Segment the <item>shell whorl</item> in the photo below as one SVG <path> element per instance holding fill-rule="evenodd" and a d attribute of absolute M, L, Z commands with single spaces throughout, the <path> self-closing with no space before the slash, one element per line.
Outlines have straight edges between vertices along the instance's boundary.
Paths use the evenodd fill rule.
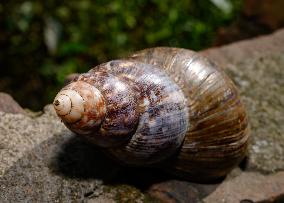
<path fill-rule="evenodd" d="M 83 126 L 86 121 L 97 120 L 94 118 L 89 118 L 88 112 L 97 112 L 96 106 L 90 98 L 84 100 L 85 105 L 94 107 L 84 110 L 87 118 L 73 124 L 68 122 L 65 117 L 61 117 L 68 128 L 77 133 L 82 135 L 97 145 L 107 148 L 109 154 L 124 163 L 133 165 L 150 164 L 158 162 L 167 158 L 174 154 L 181 145 L 189 125 L 188 118 L 187 102 L 182 91 L 168 76 L 153 65 L 135 62 L 120 60 L 115 60 L 98 66 L 92 69 L 87 73 L 80 75 L 75 81 L 64 88 L 55 99 L 54 106 L 60 116 L 61 111 L 58 111 L 58 101 L 67 98 L 63 93 L 67 91 L 75 92 L 74 88 L 82 84 L 86 84 L 80 86 L 80 90 L 76 88 L 77 91 L 86 92 L 85 88 L 98 90 L 102 96 L 105 109 L 98 122 L 93 126 Z M 62 106 L 68 102 L 62 102 Z"/>
<path fill-rule="evenodd" d="M 224 176 L 245 157 L 249 139 L 249 135 L 248 120 L 245 108 L 236 87 L 230 78 L 226 75 L 224 71 L 209 60 L 198 53 L 189 50 L 177 48 L 158 47 L 147 49 L 135 53 L 127 59 L 155 65 L 169 75 L 182 90 L 187 99 L 187 104 L 189 112 L 189 118 L 190 126 L 185 137 L 182 147 L 165 168 L 165 169 L 183 177 L 198 180 L 207 180 Z"/>
<path fill-rule="evenodd" d="M 152 165 L 161 164 L 165 170 L 170 171 L 177 175 L 196 180 L 209 180 L 224 176 L 245 157 L 249 139 L 247 115 L 237 89 L 229 77 L 219 68 L 207 59 L 192 51 L 178 48 L 152 48 L 138 52 L 123 60 L 117 60 L 102 64 L 79 76 L 74 82 L 63 88 L 54 101 L 54 107 L 68 128 L 90 140 L 97 145 L 103 147 L 105 151 L 118 161 L 128 165 Z"/>
<path fill-rule="evenodd" d="M 70 123 L 75 122 L 80 119 L 81 119 L 82 113 L 83 111 L 84 113 L 83 99 L 76 91 L 72 90 L 64 90 L 58 95 L 57 96 L 54 101 L 54 107 L 58 115 L 68 122 Z"/>
<path fill-rule="evenodd" d="M 133 165 L 148 165 L 157 163 L 168 158 L 175 153 L 181 146 L 189 126 L 187 100 L 179 86 L 174 83 L 166 74 L 153 65 L 124 60 L 116 60 L 101 65 L 91 70 L 90 73 L 93 73 L 104 70 L 111 74 L 128 81 L 133 85 L 130 86 L 135 87 L 138 94 L 136 95 L 138 107 L 136 108 L 139 115 L 139 121 L 136 128 L 127 143 L 116 148 L 111 148 L 106 151 L 122 163 Z"/>

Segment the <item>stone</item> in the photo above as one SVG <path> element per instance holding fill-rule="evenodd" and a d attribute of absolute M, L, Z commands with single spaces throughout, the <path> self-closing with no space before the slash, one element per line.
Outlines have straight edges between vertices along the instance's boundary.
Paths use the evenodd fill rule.
<path fill-rule="evenodd" d="M 279 53 L 283 53 L 284 49 L 284 29 L 281 29 L 270 35 L 263 36 L 257 37 L 253 39 L 245 40 L 220 47 L 212 48 L 207 49 L 200 52 L 202 55 L 206 56 L 216 63 L 222 67 L 226 69 L 228 64 L 237 64 L 241 63 L 246 60 L 253 59 L 251 58 L 275 54 Z"/>
<path fill-rule="evenodd" d="M 282 52 L 253 58 L 237 64 L 229 64 L 226 70 L 240 88 L 241 95 L 247 107 L 249 117 L 249 121 L 251 129 L 251 144 L 249 147 L 249 156 L 247 164 L 247 167 L 251 169 L 256 169 L 268 173 L 284 169 L 284 86 L 284 73 L 283 69 L 284 65 L 284 51 Z"/>
<path fill-rule="evenodd" d="M 113 173 L 119 166 L 107 158 L 97 149 L 94 146 L 75 136 L 62 124 L 56 115 L 51 105 L 46 106 L 42 115 L 34 118 L 20 114 L 11 114 L 0 112 L 0 202 L 59 202 L 82 201 L 87 201 L 98 196 L 102 198 L 108 197 L 106 194 L 110 193 L 112 187 L 103 184 L 103 180 L 106 181 L 111 179 Z M 128 186 L 127 193 L 135 195 L 127 197 L 129 201 L 140 198 L 141 202 L 146 196 L 136 188 Z M 124 186 L 117 186 L 109 199 L 110 203 L 112 198 L 118 198 L 124 195 L 126 191 Z"/>
<path fill-rule="evenodd" d="M 169 203 L 188 202 L 199 202 L 201 201 L 203 197 L 205 197 L 213 191 L 214 191 L 219 184 L 217 183 L 213 184 L 201 184 L 178 180 L 171 180 L 159 183 L 158 183 L 151 186 L 147 192 L 153 197 L 157 199 L 161 202 Z"/>
<path fill-rule="evenodd" d="M 259 173 L 253 172 L 246 172 L 235 178 L 225 182 L 218 187 L 213 193 L 206 197 L 203 201 L 206 203 L 218 202 L 229 203 L 242 202 L 240 203 L 259 202 L 264 202 L 269 203 L 276 202 L 277 199 L 283 201 L 284 197 L 280 198 L 278 197 L 284 194 L 284 171 L 269 175 L 263 175 Z"/>
<path fill-rule="evenodd" d="M 25 112 L 21 106 L 8 94 L 3 92 L 0 92 L 0 111 L 3 112 L 17 114 L 25 114 Z"/>

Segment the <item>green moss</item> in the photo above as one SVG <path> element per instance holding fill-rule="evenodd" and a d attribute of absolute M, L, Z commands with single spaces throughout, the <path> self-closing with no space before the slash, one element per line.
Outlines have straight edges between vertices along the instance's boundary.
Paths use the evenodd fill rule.
<path fill-rule="evenodd" d="M 149 203 L 154 203 L 158 202 L 158 201 L 154 199 L 147 194 L 143 193 L 138 189 L 132 186 L 123 184 L 121 185 L 108 186 L 104 187 L 104 194 L 111 194 L 112 198 L 113 199 L 117 202 L 130 203 L 134 202 Z"/>

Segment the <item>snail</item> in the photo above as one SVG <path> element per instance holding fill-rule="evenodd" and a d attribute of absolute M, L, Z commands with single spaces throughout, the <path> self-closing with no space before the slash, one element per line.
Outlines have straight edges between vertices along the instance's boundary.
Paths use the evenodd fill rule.
<path fill-rule="evenodd" d="M 191 180 L 208 181 L 226 176 L 246 155 L 249 135 L 247 114 L 237 89 L 233 82 L 222 70 L 209 60 L 193 51 L 179 48 L 156 47 L 139 51 L 125 58 L 104 63 L 97 66 L 86 73 L 81 74 L 59 92 L 55 98 L 53 104 L 57 114 L 68 128 L 103 149 L 109 156 L 123 164 L 131 166 L 146 166 L 159 167 L 179 177 Z"/>

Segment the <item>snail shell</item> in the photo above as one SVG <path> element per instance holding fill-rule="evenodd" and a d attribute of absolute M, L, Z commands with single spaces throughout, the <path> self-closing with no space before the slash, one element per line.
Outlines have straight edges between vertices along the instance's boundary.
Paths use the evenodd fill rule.
<path fill-rule="evenodd" d="M 248 143 L 248 122 L 245 109 L 235 86 L 227 75 L 206 58 L 190 50 L 175 48 L 151 48 L 136 53 L 126 59 L 111 61 L 97 66 L 86 73 L 82 74 L 58 93 L 54 101 L 54 107 L 58 115 L 69 129 L 101 147 L 112 157 L 120 162 L 128 165 L 145 166 L 159 166 L 165 170 L 187 179 L 202 181 L 207 181 L 224 176 L 245 157 Z"/>

